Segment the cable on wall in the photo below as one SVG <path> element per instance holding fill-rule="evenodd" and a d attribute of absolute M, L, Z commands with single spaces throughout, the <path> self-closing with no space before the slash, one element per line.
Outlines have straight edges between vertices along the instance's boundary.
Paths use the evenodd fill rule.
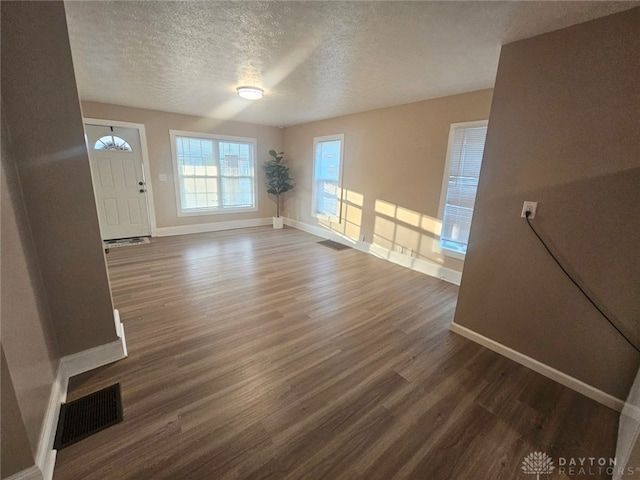
<path fill-rule="evenodd" d="M 532 231 L 558 266 L 583 295 L 604 318 L 638 353 L 640 353 L 640 349 L 627 337 L 592 299 L 580 285 L 564 267 L 558 259 L 550 249 L 531 223 L 529 216 L 530 216 L 530 211 L 526 211 L 525 216 L 527 223 Z"/>

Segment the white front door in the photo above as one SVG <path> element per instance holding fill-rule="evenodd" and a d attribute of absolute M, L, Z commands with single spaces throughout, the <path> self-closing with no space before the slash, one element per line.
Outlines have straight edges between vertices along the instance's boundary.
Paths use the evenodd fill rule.
<path fill-rule="evenodd" d="M 126 238 L 150 235 L 146 191 L 139 134 L 138 129 L 92 125 L 88 124 L 85 127 L 87 137 L 91 170 L 102 239 L 106 240 Z"/>

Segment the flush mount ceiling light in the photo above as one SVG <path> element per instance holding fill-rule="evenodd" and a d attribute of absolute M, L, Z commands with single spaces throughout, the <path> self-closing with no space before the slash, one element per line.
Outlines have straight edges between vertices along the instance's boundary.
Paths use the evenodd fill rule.
<path fill-rule="evenodd" d="M 257 100 L 262 98 L 264 94 L 263 88 L 243 86 L 237 88 L 237 92 L 240 97 L 245 99 L 252 100 Z"/>

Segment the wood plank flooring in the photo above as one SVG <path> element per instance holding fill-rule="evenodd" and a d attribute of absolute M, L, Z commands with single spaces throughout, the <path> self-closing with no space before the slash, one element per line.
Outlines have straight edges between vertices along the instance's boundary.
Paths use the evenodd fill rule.
<path fill-rule="evenodd" d="M 70 380 L 69 400 L 116 382 L 121 382 L 125 421 L 59 452 L 54 479 L 366 479 L 477 480 L 534 478 L 521 472 L 522 457 L 535 450 L 557 457 L 614 456 L 618 414 L 513 362 L 448 331 L 456 303 L 457 287 L 351 249 L 338 252 L 317 244 L 320 239 L 297 230 L 261 228 L 153 239 L 152 244 L 112 249 L 107 257 L 114 300 L 124 322 L 130 357 Z M 604 478 L 608 476 L 570 477 L 557 473 L 540 478 Z"/>

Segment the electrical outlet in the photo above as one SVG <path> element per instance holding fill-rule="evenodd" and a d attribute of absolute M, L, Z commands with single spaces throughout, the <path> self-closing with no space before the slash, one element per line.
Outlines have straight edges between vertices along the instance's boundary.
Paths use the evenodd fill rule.
<path fill-rule="evenodd" d="M 526 218 L 526 212 L 530 212 L 530 214 L 528 218 L 531 219 L 535 218 L 535 216 L 537 208 L 537 202 L 529 201 L 525 201 L 523 205 L 523 208 L 521 214 L 521 218 Z"/>

